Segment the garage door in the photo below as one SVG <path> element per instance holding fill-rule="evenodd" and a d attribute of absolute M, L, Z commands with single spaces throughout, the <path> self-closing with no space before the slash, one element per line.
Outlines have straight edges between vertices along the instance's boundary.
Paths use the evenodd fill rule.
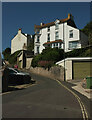
<path fill-rule="evenodd" d="M 90 67 L 91 69 L 90 65 L 92 64 L 92 62 L 87 61 L 89 62 L 79 61 L 73 61 L 73 79 L 82 79 L 88 76 L 90 76 Z"/>

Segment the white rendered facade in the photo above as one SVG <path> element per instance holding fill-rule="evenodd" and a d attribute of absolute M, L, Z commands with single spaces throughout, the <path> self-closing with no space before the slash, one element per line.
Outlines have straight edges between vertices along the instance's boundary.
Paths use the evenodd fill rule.
<path fill-rule="evenodd" d="M 27 36 L 22 34 L 21 32 L 21 28 L 20 30 L 19 28 L 18 33 L 11 41 L 11 54 L 12 54 L 17 51 L 20 50 L 26 49 L 27 43 Z"/>
<path fill-rule="evenodd" d="M 32 36 L 32 35 L 22 33 L 21 30 L 22 29 L 19 29 L 17 34 L 11 41 L 11 54 L 12 54 L 17 51 L 20 50 L 27 50 L 27 47 L 30 43 L 32 39 L 33 41 Z"/>
<path fill-rule="evenodd" d="M 42 24 L 38 26 L 35 26 L 35 31 L 34 46 L 34 54 L 36 54 L 41 53 L 44 48 L 45 50 L 45 47 L 53 47 L 51 48 L 57 47 L 65 50 L 65 52 L 67 52 L 73 49 L 80 48 L 88 44 L 88 39 L 86 35 L 84 34 L 78 29 L 77 28 L 74 22 L 71 14 L 68 14 L 68 18 L 61 20 L 56 19 L 56 21 L 51 23 L 46 24 Z M 64 45 L 65 42 L 65 47 Z"/>

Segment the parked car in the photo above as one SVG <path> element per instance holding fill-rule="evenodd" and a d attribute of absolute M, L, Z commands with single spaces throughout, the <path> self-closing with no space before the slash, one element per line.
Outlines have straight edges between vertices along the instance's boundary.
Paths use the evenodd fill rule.
<path fill-rule="evenodd" d="M 3 73 L 3 80 L 7 80 L 9 86 L 10 85 L 17 85 L 24 84 L 31 83 L 35 82 L 31 80 L 31 77 L 29 73 L 21 72 L 19 70 L 12 68 L 9 67 L 5 68 L 5 69 Z"/>

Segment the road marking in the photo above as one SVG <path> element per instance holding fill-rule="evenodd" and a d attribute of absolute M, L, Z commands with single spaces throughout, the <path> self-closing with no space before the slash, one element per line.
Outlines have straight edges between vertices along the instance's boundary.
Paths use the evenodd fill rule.
<path fill-rule="evenodd" d="M 88 115 L 84 105 L 80 98 L 80 97 L 67 87 L 64 85 L 58 80 L 56 80 L 58 83 L 70 92 L 74 95 L 78 102 L 80 106 L 83 117 L 83 120 L 88 120 Z"/>
<path fill-rule="evenodd" d="M 3 95 L 11 93 L 12 92 L 4 92 L 6 93 L 1 93 L 0 95 Z"/>
<path fill-rule="evenodd" d="M 37 82 L 33 83 L 35 84 L 30 84 L 22 88 L 27 88 L 31 86 L 37 85 Z M 0 93 L 0 95 L 3 95 L 11 93 L 12 92 L 7 92 L 3 93 Z"/>
<path fill-rule="evenodd" d="M 29 88 L 28 87 L 37 85 L 37 81 L 35 84 L 31 84 L 27 86 L 23 87 L 25 88 Z"/>

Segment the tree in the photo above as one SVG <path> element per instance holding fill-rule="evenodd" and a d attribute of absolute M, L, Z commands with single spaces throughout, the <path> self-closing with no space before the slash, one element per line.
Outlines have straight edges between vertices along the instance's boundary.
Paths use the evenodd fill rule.
<path fill-rule="evenodd" d="M 88 23 L 82 30 L 83 34 L 84 33 L 88 36 L 89 40 L 89 45 L 92 45 L 92 21 Z"/>
<path fill-rule="evenodd" d="M 11 48 L 7 48 L 2 52 L 4 59 L 8 61 L 11 53 Z"/>

